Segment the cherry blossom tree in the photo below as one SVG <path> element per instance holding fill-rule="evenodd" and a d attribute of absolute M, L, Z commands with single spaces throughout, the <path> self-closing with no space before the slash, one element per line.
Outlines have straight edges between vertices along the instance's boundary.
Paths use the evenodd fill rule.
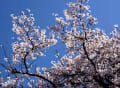
<path fill-rule="evenodd" d="M 56 14 L 54 14 L 54 15 L 56 19 L 56 24 L 52 26 L 48 26 L 48 27 L 51 31 L 48 36 L 46 33 L 46 30 L 41 29 L 40 31 L 39 26 L 35 26 L 34 23 L 34 18 L 33 14 L 31 14 L 29 9 L 25 12 L 22 11 L 20 16 L 16 16 L 13 14 L 11 14 L 12 19 L 13 27 L 12 31 L 16 33 L 18 37 L 17 36 L 17 41 L 12 43 L 12 47 L 13 53 L 11 54 L 12 58 L 12 59 L 5 57 L 4 59 L 4 63 L 0 62 L 0 66 L 4 68 L 5 69 L 5 73 L 1 72 L 0 79 L 0 86 L 4 88 L 26 88 L 26 82 L 27 84 L 27 88 L 81 88 L 120 88 L 120 37 L 118 24 L 114 25 L 114 30 L 112 31 L 110 36 L 107 36 L 104 32 L 104 31 L 96 27 L 97 22 L 95 17 L 91 16 L 90 6 L 87 5 L 88 1 L 89 0 L 77 0 L 76 3 L 71 2 L 67 4 L 69 8 L 64 10 L 64 16 L 66 17 L 60 17 Z M 53 66 L 49 68 L 41 67 L 34 67 L 33 65 L 38 56 L 41 56 L 46 57 L 45 52 L 52 46 L 57 44 L 57 41 L 61 41 L 65 46 L 66 48 L 66 52 L 64 56 L 60 57 L 59 50 L 56 55 L 59 59 L 57 62 L 53 61 L 50 62 L 54 65 Z M 7 74 L 7 76 L 2 76 L 2 74 Z"/>

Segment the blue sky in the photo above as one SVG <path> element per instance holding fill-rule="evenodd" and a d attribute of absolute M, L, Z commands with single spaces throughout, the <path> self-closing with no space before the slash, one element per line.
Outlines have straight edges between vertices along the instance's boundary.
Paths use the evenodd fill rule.
<path fill-rule="evenodd" d="M 10 56 L 11 47 L 11 43 L 14 41 L 10 38 L 15 35 L 14 34 L 11 30 L 12 28 L 12 20 L 10 16 L 11 13 L 14 13 L 15 15 L 19 15 L 21 11 L 27 9 L 27 8 L 31 9 L 31 10 L 35 17 L 36 21 L 36 25 L 39 25 L 42 29 L 46 28 L 47 25 L 53 25 L 55 22 L 54 18 L 52 15 L 53 12 L 57 13 L 61 16 L 63 16 L 63 11 L 66 7 L 67 9 L 66 3 L 70 1 L 77 1 L 75 0 L 0 0 L 0 43 L 1 43 L 5 46 L 8 56 Z M 116 24 L 120 24 L 120 0 L 90 0 L 89 4 L 91 8 L 92 14 L 94 16 L 97 18 L 98 18 L 98 25 L 95 27 L 98 27 L 102 29 L 108 34 L 112 31 L 114 27 L 113 25 Z M 55 51 L 52 50 L 58 49 L 62 49 L 62 47 L 59 43 L 58 46 L 53 47 L 48 53 L 48 57 L 50 57 L 51 58 L 47 58 L 45 57 L 41 58 L 42 63 L 42 66 L 48 66 L 50 65 L 50 60 L 54 57 Z M 3 53 L 1 49 L 0 50 L 0 58 L 4 57 L 3 56 Z M 48 62 L 49 64 L 47 64 Z"/>

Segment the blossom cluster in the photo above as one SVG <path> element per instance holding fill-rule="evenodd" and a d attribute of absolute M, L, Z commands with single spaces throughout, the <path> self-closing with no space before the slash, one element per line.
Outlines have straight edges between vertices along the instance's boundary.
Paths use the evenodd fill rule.
<path fill-rule="evenodd" d="M 61 17 L 60 17 L 56 14 L 52 14 L 55 16 L 56 20 L 56 24 L 53 26 L 49 26 L 48 28 L 53 30 L 49 33 L 49 37 L 47 37 L 46 30 L 44 29 L 39 30 L 39 26 L 34 26 L 34 22 L 35 20 L 29 9 L 27 9 L 27 14 L 23 12 L 22 12 L 20 16 L 14 16 L 13 14 L 11 15 L 13 19 L 13 32 L 14 32 L 18 35 L 17 40 L 16 42 L 12 43 L 12 47 L 13 51 L 12 56 L 12 64 L 8 64 L 9 68 L 4 65 L 0 63 L 0 65 L 6 68 L 7 69 L 7 73 L 9 73 L 9 76 L 7 76 L 7 82 L 4 77 L 0 77 L 0 86 L 7 88 L 8 87 L 21 87 L 23 88 L 22 82 L 26 82 L 26 78 L 28 79 L 27 83 L 28 87 L 33 88 L 78 88 L 82 87 L 87 88 L 119 88 L 120 86 L 120 38 L 119 27 L 117 24 L 113 26 L 115 29 L 111 32 L 111 36 L 107 36 L 104 31 L 98 28 L 95 28 L 96 23 L 96 18 L 91 15 L 90 6 L 87 5 L 88 1 L 89 0 L 78 0 L 76 1 L 78 2 L 74 3 L 71 2 L 67 4 L 69 8 L 64 10 L 64 14 L 65 18 Z M 52 67 L 48 68 L 42 67 L 35 67 L 34 72 L 32 66 L 33 60 L 38 59 L 37 56 L 45 56 L 45 51 L 51 46 L 55 45 L 60 40 L 65 45 L 66 49 L 66 53 L 61 57 L 57 54 L 58 61 L 51 61 Z M 4 61 L 10 63 L 8 58 L 4 58 Z M 14 74 L 14 77 L 10 77 L 11 75 L 13 76 Z M 18 68 L 18 66 L 20 67 L 22 68 Z M 57 35 L 57 37 L 54 36 Z"/>
<path fill-rule="evenodd" d="M 57 41 L 58 40 L 54 39 L 54 33 L 50 33 L 50 38 L 47 38 L 46 34 L 46 30 L 44 29 L 43 28 L 40 32 L 39 30 L 39 26 L 34 26 L 34 20 L 35 20 L 33 16 L 33 14 L 30 14 L 30 10 L 27 10 L 27 14 L 25 14 L 22 10 L 21 16 L 14 16 L 13 14 L 11 15 L 13 19 L 13 30 L 12 28 L 13 32 L 15 32 L 18 36 L 17 41 L 12 44 L 13 52 L 12 56 L 13 56 L 14 59 L 13 60 L 13 62 L 18 60 L 14 60 L 15 59 L 20 58 L 18 59 L 23 59 L 28 52 L 28 56 L 27 54 L 26 59 L 28 58 L 35 59 L 36 59 L 35 54 L 41 56 L 45 55 L 44 54 L 43 52 L 44 52 L 46 48 L 48 48 L 53 45 L 57 43 Z"/>

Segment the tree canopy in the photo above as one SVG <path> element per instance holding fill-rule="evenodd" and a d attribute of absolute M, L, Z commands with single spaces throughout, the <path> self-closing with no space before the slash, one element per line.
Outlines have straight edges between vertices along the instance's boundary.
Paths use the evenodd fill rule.
<path fill-rule="evenodd" d="M 52 14 L 54 15 L 56 20 L 56 24 L 51 26 L 46 27 L 50 30 L 50 34 L 46 34 L 47 30 L 43 29 L 40 29 L 39 26 L 35 26 L 34 23 L 35 19 L 34 16 L 28 8 L 25 12 L 22 11 L 20 15 L 21 16 L 16 16 L 13 14 L 11 14 L 13 26 L 12 31 L 16 33 L 18 37 L 17 36 L 17 41 L 13 42 L 12 45 L 12 49 L 13 51 L 11 55 L 12 59 L 6 57 L 4 58 L 4 62 L 0 62 L 0 66 L 4 68 L 5 69 L 5 73 L 1 73 L 0 78 L 0 86 L 4 88 L 26 88 L 26 86 L 32 88 L 88 88 L 119 88 L 120 86 L 120 37 L 119 30 L 120 32 L 118 25 L 114 25 L 114 30 L 112 31 L 110 36 L 107 36 L 105 32 L 102 30 L 96 27 L 97 22 L 95 16 L 94 18 L 91 14 L 90 7 L 87 3 L 88 3 L 88 0 L 77 0 L 75 3 L 71 2 L 67 4 L 69 8 L 64 10 L 64 17 L 57 16 L 59 15 L 57 14 Z M 39 59 L 38 56 L 46 57 L 45 52 L 51 47 L 57 44 L 58 40 L 59 41 L 65 45 L 66 49 L 66 53 L 64 53 L 64 56 L 60 57 L 59 49 L 56 54 L 56 58 L 58 58 L 58 61 L 52 61 L 50 62 L 54 65 L 53 66 L 49 68 L 41 67 L 37 67 L 33 66 L 36 59 Z M 6 74 L 6 77 L 2 76 L 2 74 Z"/>

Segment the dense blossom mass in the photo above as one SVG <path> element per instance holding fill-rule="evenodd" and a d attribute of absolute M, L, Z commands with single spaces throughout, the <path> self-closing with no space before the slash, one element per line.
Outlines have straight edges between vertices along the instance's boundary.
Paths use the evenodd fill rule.
<path fill-rule="evenodd" d="M 4 59 L 4 63 L 0 62 L 0 66 L 1 66 L 5 69 L 5 74 L 7 74 L 7 76 L 1 76 L 4 74 L 2 71 L 0 74 L 0 86 L 4 88 L 19 88 L 17 87 L 24 88 L 38 88 L 120 88 L 120 39 L 119 28 L 117 24 L 114 25 L 114 30 L 112 31 L 110 36 L 107 36 L 104 32 L 104 31 L 100 29 L 95 26 L 97 23 L 96 21 L 97 19 L 91 15 L 90 6 L 86 3 L 88 3 L 88 0 L 77 0 L 76 3 L 71 2 L 67 4 L 69 8 L 64 10 L 64 16 L 66 17 L 59 17 L 58 14 L 52 14 L 55 16 L 56 20 L 56 24 L 52 26 L 48 26 L 48 29 L 51 29 L 51 33 L 47 34 L 45 29 L 40 30 L 39 26 L 34 26 L 34 22 L 35 20 L 33 14 L 31 14 L 29 9 L 25 12 L 22 11 L 20 16 L 16 16 L 13 14 L 11 14 L 13 26 L 12 31 L 16 33 L 18 37 L 17 36 L 17 41 L 12 43 L 12 47 L 13 53 L 11 54 L 12 58 L 12 59 L 5 57 Z M 50 68 L 41 67 L 37 67 L 33 66 L 36 59 L 39 59 L 38 56 L 46 56 L 45 53 L 50 47 L 57 44 L 57 41 L 60 41 L 65 45 L 66 49 L 66 53 L 61 57 L 59 57 L 59 50 L 56 56 L 58 56 L 55 58 L 60 58 L 58 62 L 52 61 L 50 62 L 54 65 Z"/>

